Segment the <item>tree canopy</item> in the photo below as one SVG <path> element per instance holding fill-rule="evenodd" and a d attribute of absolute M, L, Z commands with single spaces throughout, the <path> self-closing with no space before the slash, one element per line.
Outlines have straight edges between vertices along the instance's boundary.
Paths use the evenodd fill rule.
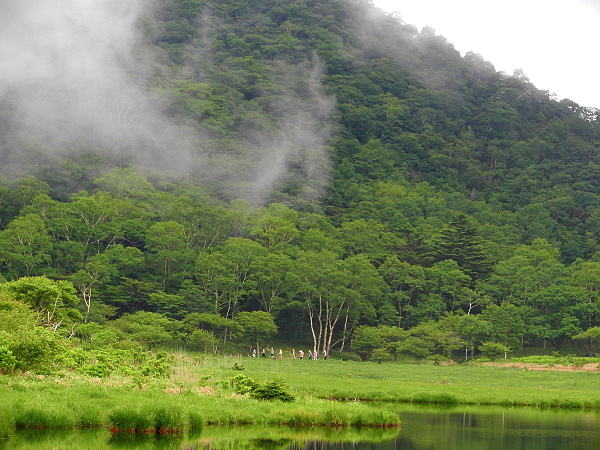
<path fill-rule="evenodd" d="M 430 29 L 417 29 L 361 0 L 268 0 L 260 1 L 166 0 L 145 11 L 136 24 L 140 39 L 127 66 L 132 81 L 162 120 L 148 123 L 150 114 L 136 116 L 135 126 L 116 121 L 111 140 L 95 139 L 86 130 L 62 136 L 60 144 L 19 124 L 19 107 L 32 100 L 24 90 L 0 95 L 0 131 L 0 201 L 0 300 L 21 302 L 31 308 L 41 326 L 67 336 L 78 322 L 95 323 L 152 347 L 166 343 L 213 350 L 233 339 L 263 342 L 278 336 L 303 342 L 319 351 L 352 347 L 364 357 L 395 358 L 403 354 L 419 360 L 430 353 L 472 355 L 479 346 L 490 351 L 548 342 L 558 349 L 572 339 L 593 341 L 600 319 L 598 307 L 600 250 L 600 121 L 598 112 L 538 89 L 521 73 L 507 76 L 477 54 L 460 55 L 447 40 Z M 145 106 L 129 104 L 124 92 L 120 102 L 111 99 L 107 116 Z"/>

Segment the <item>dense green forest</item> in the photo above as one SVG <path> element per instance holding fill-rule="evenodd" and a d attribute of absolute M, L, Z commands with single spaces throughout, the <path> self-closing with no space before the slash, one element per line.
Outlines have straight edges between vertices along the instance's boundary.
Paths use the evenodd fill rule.
<path fill-rule="evenodd" d="M 53 123 L 51 127 L 30 129 L 21 122 L 20 108 L 32 98 L 16 88 L 0 96 L 0 316 L 0 361 L 4 347 L 16 355 L 29 330 L 15 330 L 8 318 L 31 317 L 19 305 L 28 304 L 44 331 L 94 345 L 116 345 L 124 340 L 217 352 L 234 344 L 266 346 L 274 342 L 302 343 L 319 351 L 354 351 L 364 358 L 464 358 L 546 345 L 557 351 L 577 337 L 592 355 L 600 324 L 600 125 L 598 112 L 535 88 L 523 73 L 503 74 L 477 54 L 462 55 L 432 29 L 419 30 L 361 0 L 165 0 L 143 13 L 135 23 L 140 37 L 124 67 L 138 93 L 109 98 L 106 113 L 111 129 L 104 135 L 81 123 Z"/>

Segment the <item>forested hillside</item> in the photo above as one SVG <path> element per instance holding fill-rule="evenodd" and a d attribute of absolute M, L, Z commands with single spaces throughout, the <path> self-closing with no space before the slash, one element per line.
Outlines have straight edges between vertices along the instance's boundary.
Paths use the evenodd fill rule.
<path fill-rule="evenodd" d="M 164 0 L 142 10 L 135 22 L 137 38 L 127 54 L 117 59 L 126 78 L 106 88 L 84 83 L 88 103 L 69 103 L 79 94 L 34 83 L 0 91 L 0 297 L 4 298 L 3 314 L 19 314 L 11 299 L 25 303 L 35 310 L 40 324 L 69 338 L 108 345 L 127 339 L 152 346 L 165 344 L 215 350 L 237 342 L 263 346 L 275 341 L 301 342 L 318 350 L 355 350 L 363 357 L 385 359 L 402 355 L 455 357 L 551 344 L 557 351 L 574 336 L 595 338 L 600 319 L 600 127 L 598 112 L 538 90 L 523 73 L 503 74 L 477 54 L 460 55 L 445 38 L 426 28 L 421 31 L 361 0 Z M 0 348 L 18 340 L 6 324 L 0 326 Z"/>

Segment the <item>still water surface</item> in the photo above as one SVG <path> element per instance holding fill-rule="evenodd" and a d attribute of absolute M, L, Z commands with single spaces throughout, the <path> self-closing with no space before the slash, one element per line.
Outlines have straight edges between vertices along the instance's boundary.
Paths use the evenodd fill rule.
<path fill-rule="evenodd" d="M 351 449 L 361 450 L 416 449 L 496 449 L 517 450 L 600 449 L 600 413 L 575 411 L 516 408 L 509 409 L 472 407 L 438 408 L 403 405 L 387 405 L 385 409 L 391 409 L 400 415 L 402 425 L 399 429 L 387 430 L 354 430 L 348 429 L 334 430 L 317 428 L 297 429 L 282 427 L 207 427 L 196 435 L 157 439 L 153 437 L 111 437 L 107 430 L 49 431 L 44 432 L 24 430 L 6 440 L 0 440 L 0 449 L 175 449 L 222 450 L 267 449 L 271 450 L 330 449 L 340 450 Z"/>

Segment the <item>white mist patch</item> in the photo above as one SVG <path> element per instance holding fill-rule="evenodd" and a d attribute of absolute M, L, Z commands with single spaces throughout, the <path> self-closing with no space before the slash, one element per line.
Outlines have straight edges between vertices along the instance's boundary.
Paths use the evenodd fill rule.
<path fill-rule="evenodd" d="M 10 98 L 14 106 L 16 120 L 12 130 L 18 143 L 15 147 L 42 144 L 46 153 L 63 156 L 89 147 L 114 162 L 125 161 L 145 165 L 187 163 L 186 151 L 182 151 L 176 158 L 167 155 L 159 149 L 167 147 L 184 148 L 164 143 L 173 140 L 176 133 L 173 124 L 163 117 L 144 91 L 144 80 L 135 78 L 133 51 L 137 42 L 136 22 L 147 2 L 140 0 L 8 0 L 0 3 L 0 100 Z"/>
<path fill-rule="evenodd" d="M 7 0 L 1 3 L 0 26 L 0 87 L 4 89 L 19 85 L 44 81 L 53 84 L 73 85 L 83 87 L 87 83 L 108 85 L 112 82 L 120 82 L 122 75 L 118 59 L 126 57 L 134 42 L 133 24 L 139 13 L 140 1 L 100 0 L 35 0 L 29 1 Z"/>
<path fill-rule="evenodd" d="M 127 165 L 143 171 L 145 166 L 175 172 L 174 176 L 189 174 L 226 198 L 245 198 L 260 204 L 271 201 L 273 192 L 284 193 L 277 199 L 296 198 L 312 202 L 319 198 L 328 179 L 330 167 L 326 144 L 331 134 L 330 125 L 335 102 L 325 94 L 321 84 L 322 69 L 318 63 L 310 62 L 296 64 L 274 63 L 269 67 L 277 89 L 256 104 L 269 106 L 253 115 L 249 112 L 243 120 L 215 134 L 209 125 L 203 128 L 203 118 L 193 118 L 173 109 L 185 108 L 186 93 L 152 84 L 162 77 L 166 86 L 178 76 L 201 78 L 219 22 L 203 11 L 197 22 L 198 39 L 188 47 L 195 50 L 194 57 L 169 67 L 174 73 L 154 75 L 154 68 L 164 69 L 165 52 L 148 44 L 148 36 L 142 37 L 140 28 L 155 20 L 152 16 L 159 0 L 0 0 L 0 171 L 13 177 L 43 169 L 71 156 L 86 153 L 101 156 L 106 166 Z M 168 118 L 162 111 L 178 116 L 180 120 Z"/>
<path fill-rule="evenodd" d="M 280 74 L 275 76 L 287 90 L 288 94 L 280 97 L 271 106 L 279 119 L 277 125 L 278 132 L 273 136 L 256 138 L 264 152 L 253 175 L 253 191 L 242 193 L 242 197 L 257 203 L 264 203 L 271 192 L 282 185 L 291 185 L 295 196 L 306 201 L 313 202 L 319 199 L 329 178 L 331 165 L 326 144 L 332 133 L 331 118 L 335 109 L 335 99 L 327 96 L 322 87 L 321 80 L 323 68 L 320 63 L 309 62 L 292 67 L 283 63 L 275 69 Z"/>

